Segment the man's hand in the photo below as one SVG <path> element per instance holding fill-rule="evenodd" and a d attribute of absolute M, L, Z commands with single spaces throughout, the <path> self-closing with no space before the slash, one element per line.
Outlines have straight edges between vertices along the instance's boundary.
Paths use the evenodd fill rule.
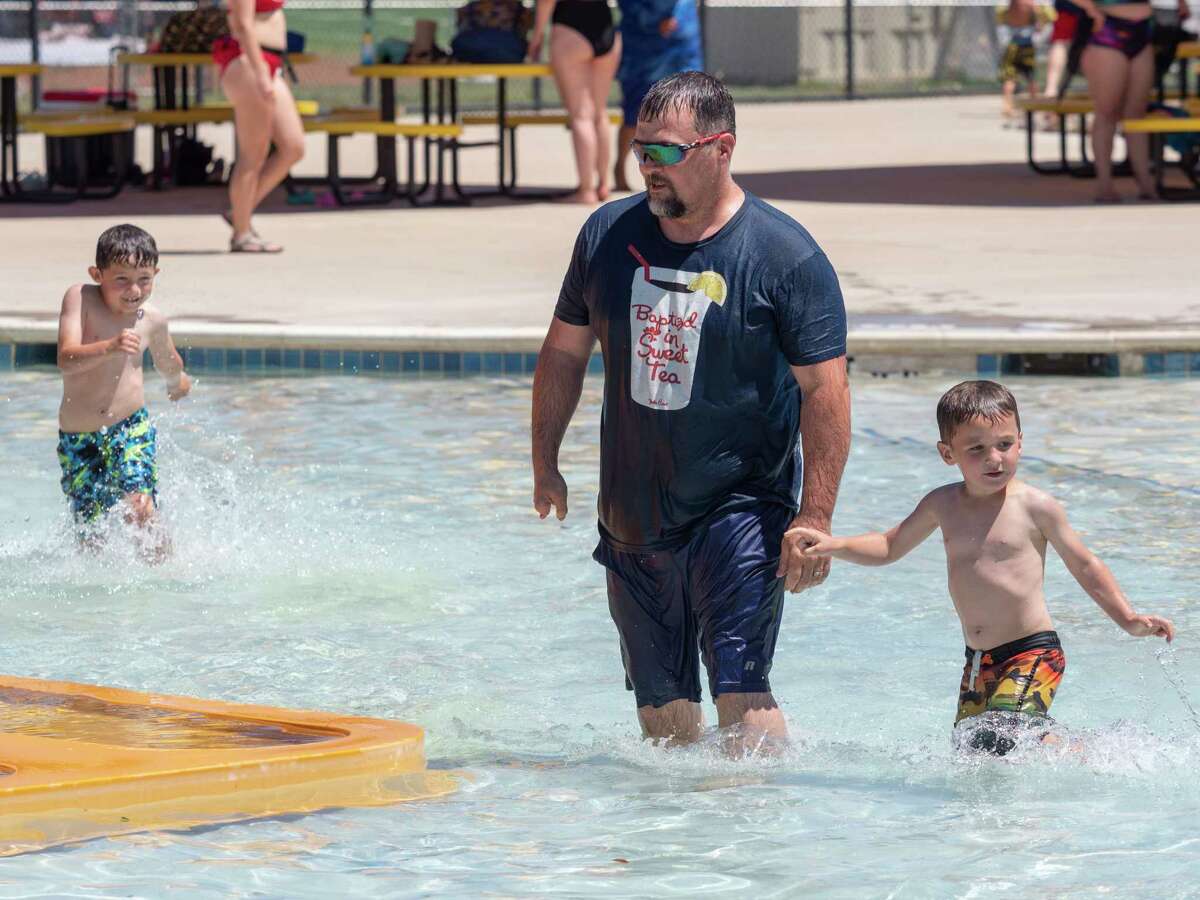
<path fill-rule="evenodd" d="M 535 34 L 531 39 L 528 44 L 526 60 L 531 63 L 540 63 L 543 44 L 543 37 L 539 34 Z"/>
<path fill-rule="evenodd" d="M 1136 615 L 1122 627 L 1130 635 L 1140 637 L 1153 636 L 1164 637 L 1169 644 L 1173 639 L 1175 631 L 1173 623 L 1168 619 L 1155 615 Z"/>
<path fill-rule="evenodd" d="M 829 522 L 815 522 L 810 518 L 796 517 L 782 539 L 780 560 L 776 575 L 785 579 L 785 589 L 795 594 L 824 582 L 829 573 L 831 563 L 828 557 L 806 555 L 805 551 L 811 542 L 805 533 L 818 533 L 828 538 Z"/>
<path fill-rule="evenodd" d="M 133 329 L 124 329 L 106 344 L 106 353 L 124 353 L 131 356 L 137 355 L 141 350 L 141 339 Z"/>
<path fill-rule="evenodd" d="M 670 17 L 660 21 L 658 28 L 661 37 L 665 38 L 670 36 L 678 27 L 678 20 L 674 17 Z"/>
<path fill-rule="evenodd" d="M 168 386 L 168 396 L 170 400 L 177 401 L 188 395 L 192 386 L 192 381 L 186 372 L 181 372 L 178 383 L 174 386 Z"/>
<path fill-rule="evenodd" d="M 568 489 L 565 481 L 558 470 L 555 468 L 536 471 L 533 498 L 533 504 L 541 519 L 546 519 L 553 505 L 558 520 L 564 520 L 568 512 L 567 501 Z"/>

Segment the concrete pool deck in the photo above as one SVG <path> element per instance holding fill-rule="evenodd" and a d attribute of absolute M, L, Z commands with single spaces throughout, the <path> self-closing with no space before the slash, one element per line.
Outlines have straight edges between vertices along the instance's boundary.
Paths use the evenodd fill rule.
<path fill-rule="evenodd" d="M 852 354 L 965 361 L 976 354 L 1035 353 L 1123 354 L 1121 371 L 1138 371 L 1139 354 L 1185 354 L 1184 369 L 1200 368 L 1200 283 L 1193 249 L 1197 207 L 1187 204 L 1094 205 L 1092 181 L 1035 175 L 1024 166 L 1024 131 L 1001 128 L 995 97 L 741 106 L 735 174 L 741 184 L 799 219 L 821 243 L 841 275 L 851 322 Z M 98 232 L 116 222 L 133 221 L 155 234 L 162 254 L 158 301 L 168 312 L 182 345 L 433 352 L 535 352 L 545 330 L 575 235 L 588 209 L 545 202 L 480 200 L 470 207 L 411 208 L 402 201 L 385 208 L 346 210 L 287 205 L 279 192 L 255 221 L 261 231 L 289 248 L 274 259 L 227 255 L 221 189 L 193 188 L 160 192 L 128 190 L 115 200 L 55 206 L 0 204 L 0 253 L 6 276 L 0 291 L 0 343 L 52 343 L 58 304 L 66 285 L 84 278 Z M 568 136 L 558 128 L 525 128 L 519 136 L 523 186 L 570 185 L 572 173 Z M 464 151 L 463 184 L 482 187 L 494 180 L 494 153 Z M 366 171 L 373 158 L 370 141 L 355 138 L 343 149 L 344 171 Z M 315 136 L 300 172 L 317 173 L 324 167 L 325 145 Z M 201 134 L 230 159 L 230 128 L 217 126 Z M 30 168 L 41 163 L 37 139 L 22 137 L 22 162 Z M 1057 136 L 1038 135 L 1040 153 L 1054 154 Z"/>

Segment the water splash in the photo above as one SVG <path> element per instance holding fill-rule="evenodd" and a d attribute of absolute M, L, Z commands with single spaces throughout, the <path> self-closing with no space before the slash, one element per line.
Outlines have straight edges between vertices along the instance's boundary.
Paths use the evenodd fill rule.
<path fill-rule="evenodd" d="M 1181 702 L 1187 711 L 1194 727 L 1200 733 L 1200 715 L 1190 701 L 1187 692 L 1183 686 L 1181 676 L 1174 670 L 1178 665 L 1177 649 L 1169 646 L 1154 652 L 1164 676 L 1176 692 Z"/>

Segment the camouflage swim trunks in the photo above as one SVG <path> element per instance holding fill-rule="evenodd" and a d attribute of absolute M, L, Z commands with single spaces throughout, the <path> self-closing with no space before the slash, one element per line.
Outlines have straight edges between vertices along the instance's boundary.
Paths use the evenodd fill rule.
<path fill-rule="evenodd" d="M 156 429 L 151 425 L 147 411 L 144 407 L 125 419 L 96 432 L 74 433 L 59 432 L 58 457 L 62 471 L 61 487 L 68 497 L 77 520 L 92 521 L 122 500 L 126 494 L 149 494 L 157 504 Z"/>
<path fill-rule="evenodd" d="M 1056 632 L 1046 630 L 986 651 L 966 648 L 966 662 L 961 683 L 956 721 L 991 711 L 1023 713 L 1036 716 L 1046 716 L 1065 671 L 1065 658 Z"/>

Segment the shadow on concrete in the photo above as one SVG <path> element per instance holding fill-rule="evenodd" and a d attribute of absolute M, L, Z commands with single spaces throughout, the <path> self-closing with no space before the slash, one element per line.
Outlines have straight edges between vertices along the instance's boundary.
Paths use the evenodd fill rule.
<path fill-rule="evenodd" d="M 920 206 L 1045 207 L 1091 206 L 1095 189 L 1093 180 L 1076 178 L 1065 175 L 1043 176 L 1033 173 L 1025 164 L 981 164 L 895 166 L 743 173 L 734 175 L 739 185 L 765 199 L 830 203 L 892 204 Z M 1131 182 L 1126 193 L 1134 194 Z"/>
<path fill-rule="evenodd" d="M 32 203 L 0 202 L 0 218 L 74 218 L 95 217 L 116 220 L 147 216 L 184 216 L 213 217 L 222 229 L 228 229 L 218 218 L 228 207 L 228 192 L 224 185 L 167 188 L 159 191 L 138 187 L 127 187 L 114 198 L 102 200 L 82 200 L 66 203 Z M 278 190 L 259 207 L 258 214 L 303 214 L 332 216 L 365 210 L 397 211 L 414 209 L 405 199 L 396 199 L 389 204 L 348 207 L 323 207 L 312 203 L 288 204 L 284 190 Z M 521 206 L 546 201 L 552 197 L 542 193 L 552 189 L 531 185 L 528 196 L 513 198 L 493 195 L 473 197 L 471 205 L 480 207 Z M 495 191 L 492 185 L 463 184 L 466 194 Z M 415 211 L 433 208 L 431 190 L 421 197 L 421 204 Z M 317 187 L 314 192 L 320 194 L 324 189 Z M 447 188 L 447 199 L 453 196 Z M 558 189 L 557 194 L 567 193 Z"/>

